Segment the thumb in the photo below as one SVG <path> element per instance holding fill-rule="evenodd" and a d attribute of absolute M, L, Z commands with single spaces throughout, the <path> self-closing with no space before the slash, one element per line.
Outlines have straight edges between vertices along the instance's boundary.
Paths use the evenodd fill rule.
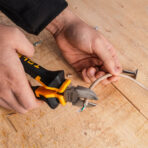
<path fill-rule="evenodd" d="M 106 39 L 102 38 L 101 39 L 97 39 L 95 42 L 94 49 L 93 49 L 96 55 L 103 61 L 105 69 L 110 73 L 113 75 L 119 75 L 121 73 L 122 69 L 116 54 L 115 51 L 115 49 L 113 47 Z"/>

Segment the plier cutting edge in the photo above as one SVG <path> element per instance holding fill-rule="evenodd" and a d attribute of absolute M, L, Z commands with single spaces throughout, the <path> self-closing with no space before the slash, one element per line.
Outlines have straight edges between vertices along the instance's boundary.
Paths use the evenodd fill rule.
<path fill-rule="evenodd" d="M 71 80 L 67 79 L 65 79 L 63 70 L 55 71 L 51 71 L 47 70 L 39 65 L 35 63 L 28 58 L 22 55 L 18 54 L 21 61 L 23 65 L 25 72 L 31 76 L 33 78 L 38 81 L 41 85 L 42 86 L 33 86 L 32 88 L 36 98 L 44 101 L 53 109 L 55 109 L 58 105 L 59 103 L 63 105 L 63 106 L 66 105 L 67 102 L 71 102 L 73 106 L 74 105 L 79 107 L 83 107 L 85 103 L 85 98 L 87 99 L 98 100 L 97 96 L 96 95 L 93 91 L 88 88 L 81 86 L 76 86 L 76 87 L 71 85 Z M 96 106 L 96 104 L 89 102 L 87 103 L 87 107 L 91 107 Z"/>

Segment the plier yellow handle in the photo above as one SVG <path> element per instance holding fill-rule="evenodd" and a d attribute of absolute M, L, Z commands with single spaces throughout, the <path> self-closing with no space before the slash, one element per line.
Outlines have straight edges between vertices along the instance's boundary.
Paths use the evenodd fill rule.
<path fill-rule="evenodd" d="M 44 86 L 40 86 L 36 88 L 34 92 L 37 98 L 40 98 L 42 96 L 47 99 L 56 98 L 59 100 L 60 104 L 62 104 L 64 106 L 66 104 L 66 100 L 63 95 L 64 92 L 67 88 L 71 82 L 71 80 L 65 80 L 65 81 L 59 89 L 54 89 L 50 87 L 45 86 L 44 88 Z"/>
<path fill-rule="evenodd" d="M 19 57 L 23 65 L 25 72 L 31 76 L 33 78 L 38 81 L 41 85 L 41 86 L 32 87 L 33 90 L 35 95 L 38 99 L 43 100 L 52 108 L 55 108 L 59 103 L 59 102 L 63 105 L 67 104 L 63 94 L 64 92 L 67 88 L 71 82 L 71 80 L 69 80 L 65 79 L 64 75 L 64 71 L 63 70 L 57 71 L 51 71 L 47 70 L 34 62 L 28 58 L 24 56 L 19 54 Z"/>

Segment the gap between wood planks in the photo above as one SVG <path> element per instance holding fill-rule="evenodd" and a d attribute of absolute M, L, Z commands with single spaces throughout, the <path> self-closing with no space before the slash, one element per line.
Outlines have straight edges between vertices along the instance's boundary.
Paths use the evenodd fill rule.
<path fill-rule="evenodd" d="M 120 90 L 112 83 L 111 83 L 114 88 L 128 101 L 141 115 L 147 120 L 148 120 L 148 119 L 140 110 L 127 96 Z"/>

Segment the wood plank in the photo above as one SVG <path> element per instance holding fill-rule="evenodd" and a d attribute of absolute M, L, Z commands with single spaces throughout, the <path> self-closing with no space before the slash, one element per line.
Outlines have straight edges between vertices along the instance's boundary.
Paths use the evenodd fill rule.
<path fill-rule="evenodd" d="M 133 70 L 139 69 L 138 80 L 139 81 L 148 87 L 148 69 L 146 68 L 148 64 L 148 50 L 147 46 L 148 42 L 147 40 L 148 36 L 148 10 L 147 12 L 148 0 L 139 1 L 141 0 L 133 0 L 129 1 L 127 0 L 123 1 L 119 0 L 112 0 L 108 1 L 98 0 L 99 1 L 93 0 L 90 1 L 88 0 L 83 1 L 77 0 L 75 1 L 69 1 L 72 8 L 74 12 L 81 16 L 84 20 L 93 26 L 99 26 L 99 31 L 104 34 L 117 49 L 119 57 L 124 69 L 128 69 Z M 131 100 L 136 107 L 148 118 L 148 92 L 143 90 L 133 83 L 128 80 L 124 79 L 115 84 L 117 88 L 127 97 Z M 80 9 L 83 8 L 83 12 L 82 9 Z"/>
<path fill-rule="evenodd" d="M 100 96 L 102 99 L 98 103 L 97 107 L 92 109 L 86 110 L 85 112 L 79 113 L 77 108 L 72 108 L 70 104 L 65 107 L 60 107 L 54 111 L 49 109 L 48 106 L 44 105 L 39 109 L 31 112 L 25 115 L 20 115 L 18 114 L 10 116 L 10 119 L 19 133 L 20 133 L 18 141 L 22 140 L 21 145 L 17 145 L 22 148 L 22 144 L 25 147 L 50 147 L 59 148 L 57 147 L 66 148 L 70 147 L 72 148 L 81 147 L 79 148 L 94 147 L 111 148 L 121 147 L 125 148 L 138 147 L 146 148 L 148 145 L 146 138 L 148 138 L 148 131 L 147 120 L 114 88 L 111 85 L 106 87 L 97 87 L 97 93 L 101 94 Z M 144 133 L 144 138 L 142 137 Z M 145 127 L 143 130 L 143 126 Z"/>

